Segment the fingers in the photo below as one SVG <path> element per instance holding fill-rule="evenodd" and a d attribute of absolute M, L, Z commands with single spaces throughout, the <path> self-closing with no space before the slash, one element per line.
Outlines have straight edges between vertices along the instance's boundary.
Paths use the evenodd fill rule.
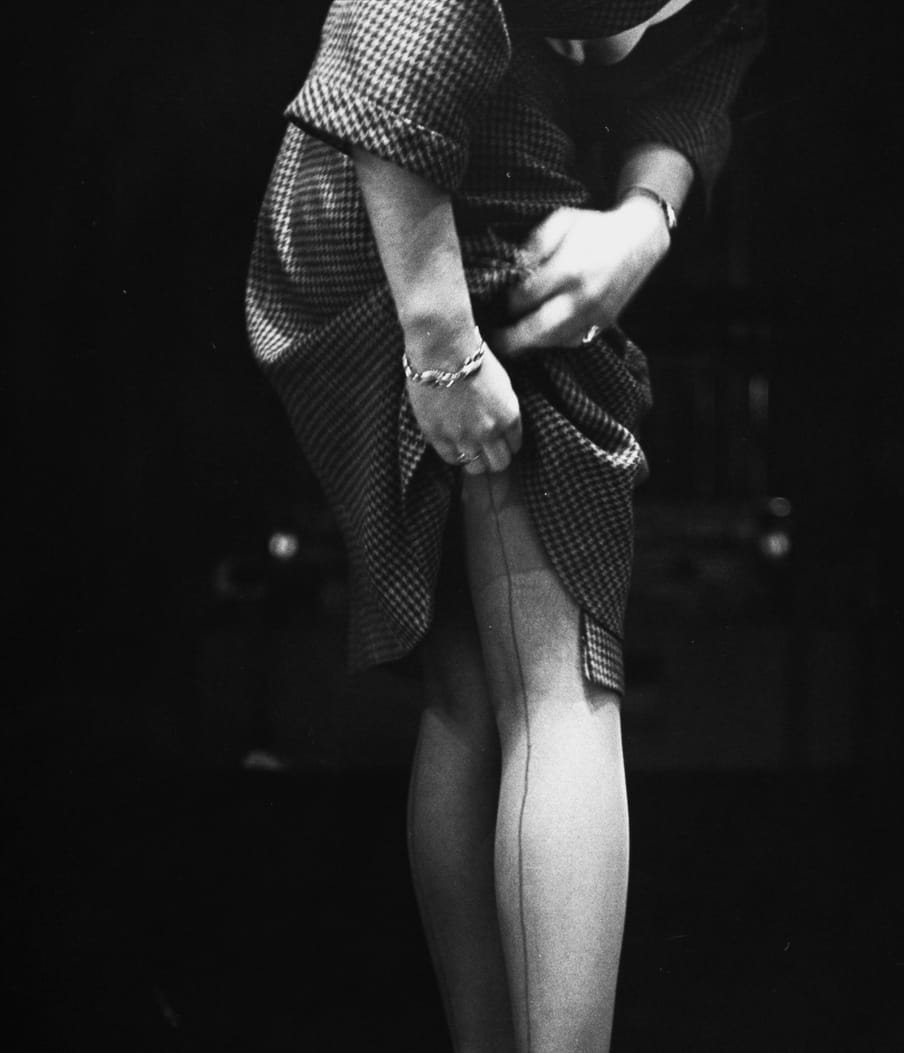
<path fill-rule="evenodd" d="M 509 449 L 513 455 L 518 453 L 521 449 L 523 438 L 523 428 L 520 413 L 505 432 L 505 440 Z"/>
<path fill-rule="evenodd" d="M 523 247 L 529 271 L 519 284 L 512 288 L 508 297 L 508 306 L 513 315 L 527 313 L 565 287 L 572 277 L 568 270 L 551 264 L 556 254 L 562 249 L 578 215 L 577 210 L 561 209 L 553 213 L 538 225 L 528 237 Z"/>
<path fill-rule="evenodd" d="M 479 455 L 476 460 L 466 463 L 462 469 L 465 474 L 474 475 L 482 474 L 489 470 L 483 459 L 482 455 Z"/>
<path fill-rule="evenodd" d="M 576 219 L 577 210 L 562 208 L 552 213 L 532 230 L 523 246 L 525 253 L 533 265 L 538 265 L 546 261 L 561 245 Z"/>
<path fill-rule="evenodd" d="M 512 453 L 505 439 L 500 439 L 483 446 L 478 459 L 465 464 L 463 469 L 466 474 L 480 474 L 486 471 L 492 473 L 504 471 L 511 463 Z"/>
<path fill-rule="evenodd" d="M 502 355 L 513 355 L 536 348 L 578 346 L 592 322 L 605 328 L 608 323 L 601 305 L 587 305 L 597 312 L 592 318 L 587 310 L 577 310 L 572 295 L 563 294 L 548 300 L 510 326 L 493 333 L 493 347 Z"/>
<path fill-rule="evenodd" d="M 512 317 L 518 317 L 529 313 L 566 288 L 570 280 L 570 275 L 561 272 L 553 267 L 541 265 L 538 269 L 529 273 L 508 292 L 508 309 Z"/>
<path fill-rule="evenodd" d="M 485 472 L 494 473 L 504 471 L 508 468 L 514 455 L 520 450 L 523 439 L 523 432 L 520 415 L 499 438 L 486 441 L 479 447 L 474 449 L 463 447 L 456 449 L 443 443 L 442 453 L 438 447 L 434 447 L 445 462 L 462 468 L 466 474 L 481 474 Z"/>
<path fill-rule="evenodd" d="M 452 441 L 427 437 L 427 441 L 441 459 L 447 464 L 454 466 L 460 466 L 463 462 L 463 455 L 466 453 L 469 458 L 478 455 L 479 451 L 473 452 L 457 447 Z"/>

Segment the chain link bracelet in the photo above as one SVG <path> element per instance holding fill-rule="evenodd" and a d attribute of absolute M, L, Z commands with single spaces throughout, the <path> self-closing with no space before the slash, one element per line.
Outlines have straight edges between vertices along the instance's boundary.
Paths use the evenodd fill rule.
<path fill-rule="evenodd" d="M 403 353 L 402 363 L 406 378 L 412 382 L 447 388 L 459 381 L 476 373 L 481 367 L 485 353 L 487 349 L 487 344 L 480 333 L 479 328 L 475 326 L 475 332 L 479 345 L 476 351 L 464 361 L 459 369 L 455 371 L 437 370 L 430 369 L 418 371 L 413 368 L 408 358 L 407 353 Z"/>

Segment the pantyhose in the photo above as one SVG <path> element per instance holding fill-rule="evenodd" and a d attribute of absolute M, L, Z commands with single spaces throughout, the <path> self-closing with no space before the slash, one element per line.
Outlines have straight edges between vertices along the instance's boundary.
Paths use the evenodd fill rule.
<path fill-rule="evenodd" d="M 605 1053 L 609 1048 L 627 889 L 628 825 L 618 697 L 585 682 L 579 660 L 579 610 L 566 594 L 532 531 L 514 470 L 465 478 L 462 501 L 470 603 L 454 603 L 442 595 L 432 635 L 424 647 L 427 693 L 412 777 L 409 810 L 409 845 L 416 892 L 457 1053 Z"/>

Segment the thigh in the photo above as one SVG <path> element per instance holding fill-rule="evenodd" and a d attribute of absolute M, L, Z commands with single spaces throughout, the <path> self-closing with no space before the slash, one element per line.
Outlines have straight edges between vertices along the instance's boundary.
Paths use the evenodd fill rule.
<path fill-rule="evenodd" d="M 496 706 L 520 708 L 525 698 L 542 701 L 547 710 L 557 705 L 577 705 L 593 709 L 609 701 L 617 703 L 618 695 L 587 682 L 582 670 L 580 609 L 563 586 L 535 531 L 523 497 L 516 462 L 507 472 L 466 477 L 463 493 L 463 513 L 471 595 L 490 688 Z"/>
<path fill-rule="evenodd" d="M 465 548 L 462 542 L 460 521 L 451 524 L 447 537 L 443 561 L 436 591 L 434 615 L 430 630 L 420 649 L 426 705 L 444 718 L 479 735 L 495 737 L 495 723 L 485 669 L 482 649 L 467 579 Z"/>

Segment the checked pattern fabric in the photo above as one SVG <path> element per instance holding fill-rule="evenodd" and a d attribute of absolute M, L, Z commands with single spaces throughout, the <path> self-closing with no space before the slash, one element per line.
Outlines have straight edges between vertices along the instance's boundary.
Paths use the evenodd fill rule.
<path fill-rule="evenodd" d="M 580 175 L 577 144 L 591 112 L 603 147 L 614 154 L 632 142 L 656 138 L 684 151 L 706 181 L 717 171 L 726 147 L 727 112 L 754 40 L 746 4 L 703 0 L 712 17 L 655 77 L 600 86 L 597 108 L 574 104 L 589 90 L 542 38 L 614 32 L 643 20 L 660 5 L 652 2 L 448 0 L 334 0 L 314 65 L 285 114 L 289 122 L 260 213 L 248 278 L 246 310 L 251 347 L 285 405 L 296 436 L 336 515 L 346 543 L 350 570 L 349 664 L 354 670 L 403 657 L 422 639 L 430 625 L 447 519 L 458 476 L 427 447 L 408 405 L 401 363 L 403 339 L 348 153 L 356 145 L 434 181 L 452 193 L 468 281 L 478 322 L 487 328 L 503 316 L 503 294 L 525 271 L 519 244 L 534 224 L 558 207 L 592 207 L 605 197 L 606 185 L 587 186 Z M 545 351 L 510 364 L 511 377 L 521 403 L 525 440 L 519 461 L 528 507 L 548 555 L 581 610 L 584 674 L 600 686 L 623 691 L 622 632 L 632 556 L 632 492 L 646 464 L 634 430 L 651 401 L 645 358 L 619 329 L 611 329 L 579 349 Z"/>

